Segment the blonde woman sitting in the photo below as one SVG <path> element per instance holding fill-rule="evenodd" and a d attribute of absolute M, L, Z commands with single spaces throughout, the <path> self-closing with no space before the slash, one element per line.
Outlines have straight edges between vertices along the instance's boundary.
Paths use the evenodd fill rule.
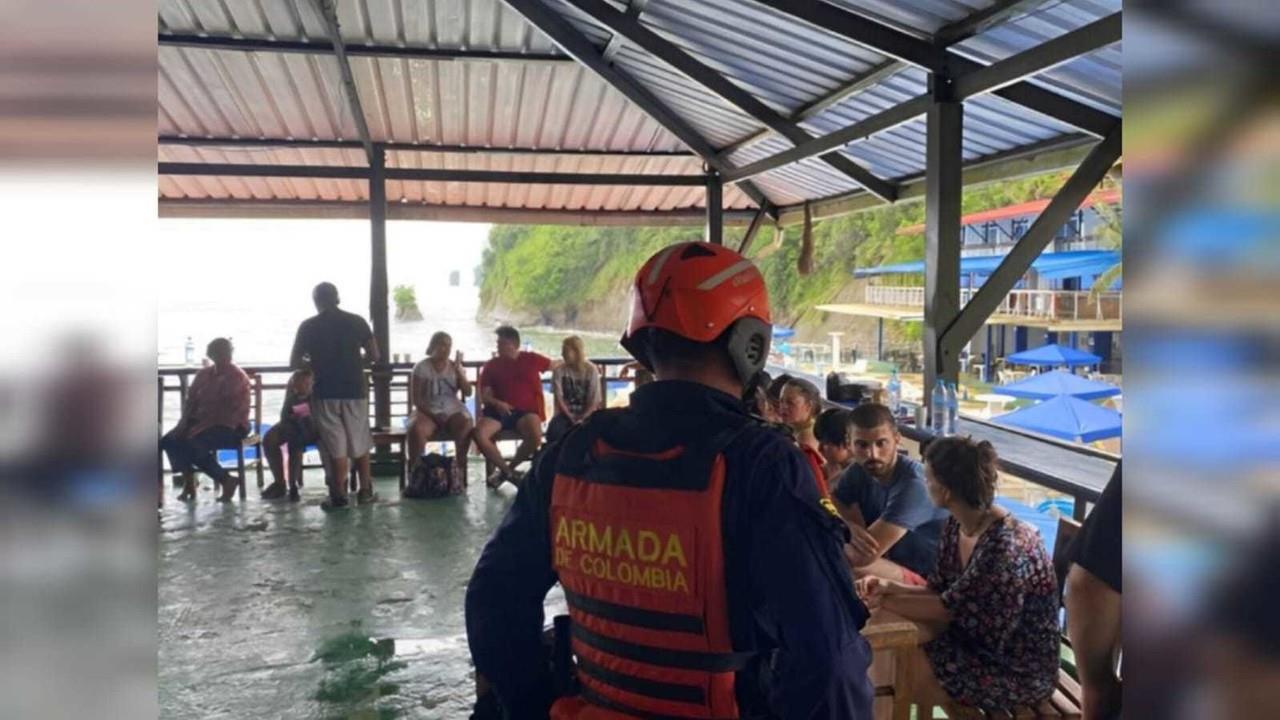
<path fill-rule="evenodd" d="M 546 436 L 548 443 L 562 438 L 574 426 L 582 422 L 601 406 L 600 376 L 596 366 L 587 360 L 582 339 L 576 335 L 563 339 L 562 348 L 563 363 L 552 372 L 552 387 L 555 404 L 555 414 L 548 425 Z"/>

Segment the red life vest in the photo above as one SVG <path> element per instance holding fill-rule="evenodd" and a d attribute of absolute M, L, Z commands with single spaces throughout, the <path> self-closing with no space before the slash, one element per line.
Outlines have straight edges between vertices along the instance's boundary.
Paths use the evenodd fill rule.
<path fill-rule="evenodd" d="M 553 562 L 568 603 L 572 624 L 571 640 L 581 690 L 578 696 L 557 700 L 551 711 L 552 719 L 609 720 L 638 717 L 738 718 L 734 673 L 745 667 L 752 653 L 733 653 L 729 626 L 721 526 L 721 500 L 725 479 L 725 462 L 721 452 L 738 430 L 721 431 L 716 437 L 651 452 L 640 452 L 608 444 L 598 432 L 608 418 L 594 419 L 566 439 L 552 493 L 550 527 Z"/>

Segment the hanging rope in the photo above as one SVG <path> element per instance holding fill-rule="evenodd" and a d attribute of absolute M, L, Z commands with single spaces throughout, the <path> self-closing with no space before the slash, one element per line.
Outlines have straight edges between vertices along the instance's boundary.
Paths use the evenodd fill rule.
<path fill-rule="evenodd" d="M 812 228 L 812 215 L 810 203 L 805 203 L 804 210 L 801 251 L 797 263 L 799 275 L 809 275 L 813 269 L 814 243 Z"/>

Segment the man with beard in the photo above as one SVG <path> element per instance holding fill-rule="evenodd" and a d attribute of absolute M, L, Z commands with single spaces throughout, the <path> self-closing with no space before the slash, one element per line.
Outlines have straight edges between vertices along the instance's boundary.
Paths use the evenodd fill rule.
<path fill-rule="evenodd" d="M 846 553 L 857 577 L 872 575 L 913 585 L 922 585 L 935 564 L 940 533 L 948 512 L 933 505 L 928 495 L 923 464 L 898 453 L 901 438 L 892 412 L 883 404 L 865 403 L 852 410 L 854 464 L 836 481 L 831 497 L 849 525 L 852 537 Z M 861 513 L 861 524 L 855 509 Z"/>

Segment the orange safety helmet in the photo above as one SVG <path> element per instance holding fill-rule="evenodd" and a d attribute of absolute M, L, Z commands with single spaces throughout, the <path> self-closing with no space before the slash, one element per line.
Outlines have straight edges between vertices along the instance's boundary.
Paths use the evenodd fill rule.
<path fill-rule="evenodd" d="M 746 384 L 766 363 L 771 337 L 771 320 L 767 289 L 762 275 L 753 263 L 736 252 L 723 246 L 704 242 L 687 242 L 666 247 L 650 258 L 638 272 L 632 289 L 630 322 L 620 342 L 639 362 L 652 371 L 653 363 L 650 354 L 650 330 L 664 331 L 697 343 L 717 343 L 727 351 L 741 381 Z"/>

